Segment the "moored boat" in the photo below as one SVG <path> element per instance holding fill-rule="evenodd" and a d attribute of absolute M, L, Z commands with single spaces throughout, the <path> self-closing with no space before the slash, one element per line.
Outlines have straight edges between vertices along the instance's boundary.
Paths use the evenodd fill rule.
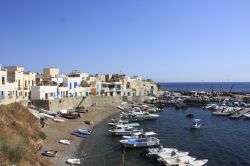
<path fill-rule="evenodd" d="M 81 163 L 80 159 L 67 159 L 66 162 L 68 164 L 76 165 L 80 165 Z"/>
<path fill-rule="evenodd" d="M 156 146 L 160 145 L 160 140 L 154 137 L 148 137 L 144 138 L 139 138 L 133 139 L 135 138 L 125 140 L 121 140 L 120 143 L 124 144 L 122 145 L 129 148 L 135 148 L 139 147 L 140 148 L 145 147 L 149 147 Z"/>
<path fill-rule="evenodd" d="M 59 140 L 59 143 L 66 145 L 70 145 L 70 141 L 68 140 Z"/>
<path fill-rule="evenodd" d="M 58 151 L 52 150 L 47 150 L 43 152 L 42 155 L 44 156 L 51 157 L 55 157 L 57 155 Z"/>
<path fill-rule="evenodd" d="M 196 129 L 200 128 L 202 124 L 201 125 L 201 120 L 199 119 L 194 119 L 193 122 L 191 129 Z"/>

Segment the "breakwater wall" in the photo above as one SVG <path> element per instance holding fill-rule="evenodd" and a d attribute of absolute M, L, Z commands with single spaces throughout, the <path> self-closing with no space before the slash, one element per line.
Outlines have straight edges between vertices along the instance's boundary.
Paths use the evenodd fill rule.
<path fill-rule="evenodd" d="M 119 96 L 88 96 L 86 97 L 74 97 L 58 99 L 49 101 L 50 100 L 36 100 L 32 101 L 32 104 L 37 107 L 40 108 L 52 111 L 58 111 L 64 109 L 71 109 L 80 106 L 89 107 L 92 105 L 101 105 L 108 104 L 116 106 L 117 105 L 122 104 L 120 103 L 126 100 L 123 97 Z"/>

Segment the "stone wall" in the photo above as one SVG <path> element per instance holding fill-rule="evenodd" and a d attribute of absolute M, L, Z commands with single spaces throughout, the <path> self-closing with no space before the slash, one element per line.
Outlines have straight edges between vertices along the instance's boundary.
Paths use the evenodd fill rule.
<path fill-rule="evenodd" d="M 124 97 L 116 96 L 89 96 L 85 97 L 73 97 L 58 99 L 49 101 L 45 100 L 38 100 L 32 101 L 33 105 L 34 105 L 39 108 L 41 108 L 52 111 L 57 111 L 65 109 L 71 109 L 78 106 L 90 107 L 91 105 L 95 104 L 97 105 L 110 104 L 115 106 L 120 104 L 120 103 L 124 101 L 123 98 Z"/>
<path fill-rule="evenodd" d="M 26 106 L 28 103 L 28 99 L 19 98 L 21 99 L 16 98 L 12 98 L 4 97 L 5 98 L 0 98 L 0 105 L 6 105 L 17 102 L 21 103 L 21 104 Z"/>

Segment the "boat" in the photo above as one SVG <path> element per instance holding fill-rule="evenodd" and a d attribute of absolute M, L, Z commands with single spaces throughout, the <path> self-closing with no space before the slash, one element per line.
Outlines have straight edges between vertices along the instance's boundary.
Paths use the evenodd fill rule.
<path fill-rule="evenodd" d="M 162 147 L 158 148 L 151 148 L 147 149 L 147 151 L 146 156 L 149 157 L 155 157 L 157 154 L 162 153 L 167 153 L 178 152 L 178 150 L 173 148 L 165 148 Z"/>
<path fill-rule="evenodd" d="M 50 119 L 54 119 L 54 116 L 49 115 L 44 113 L 40 113 L 37 115 L 42 116 Z"/>
<path fill-rule="evenodd" d="M 76 165 L 80 165 L 81 163 L 80 159 L 67 159 L 66 162 L 68 164 Z"/>
<path fill-rule="evenodd" d="M 242 116 L 246 119 L 250 119 L 250 113 L 247 113 Z"/>
<path fill-rule="evenodd" d="M 189 154 L 189 152 L 185 152 L 177 151 L 178 152 L 172 151 L 171 153 L 167 153 L 161 152 L 157 154 L 157 157 L 160 159 L 167 159 L 175 157 L 182 157 L 190 155 Z"/>
<path fill-rule="evenodd" d="M 157 135 L 155 132 L 138 132 L 136 133 L 132 133 L 131 136 L 123 136 L 124 139 L 141 138 L 149 137 Z"/>
<path fill-rule="evenodd" d="M 188 163 L 183 163 L 178 166 L 201 166 L 205 165 L 208 161 L 207 159 L 202 159 L 204 160 L 197 160 L 191 161 Z"/>
<path fill-rule="evenodd" d="M 117 106 L 116 108 L 121 110 L 124 111 L 125 109 L 125 108 L 121 106 Z"/>
<path fill-rule="evenodd" d="M 191 114 L 187 114 L 186 117 L 189 118 L 193 118 L 194 116 L 194 114 L 190 113 Z"/>
<path fill-rule="evenodd" d="M 56 122 L 61 123 L 61 122 L 65 122 L 65 120 L 64 119 L 54 118 L 53 120 Z"/>
<path fill-rule="evenodd" d="M 92 131 L 80 129 L 77 130 L 77 131 L 84 134 L 89 135 L 93 132 Z"/>
<path fill-rule="evenodd" d="M 81 117 L 79 113 L 74 113 L 71 112 L 67 113 L 61 113 L 60 116 L 67 119 L 77 119 Z"/>
<path fill-rule="evenodd" d="M 161 116 L 157 114 L 151 114 L 147 112 L 143 114 L 145 120 L 155 120 L 159 118 Z"/>
<path fill-rule="evenodd" d="M 83 109 L 75 109 L 75 112 L 78 113 L 84 113 L 84 114 L 88 112 L 87 110 Z"/>
<path fill-rule="evenodd" d="M 66 145 L 70 145 L 70 141 L 68 140 L 59 140 L 59 143 Z"/>
<path fill-rule="evenodd" d="M 135 123 L 121 124 L 123 123 L 111 124 L 112 123 L 108 124 L 112 127 L 116 128 L 119 127 L 138 127 L 141 125 L 139 123 Z"/>
<path fill-rule="evenodd" d="M 143 132 L 143 129 L 128 129 L 122 128 L 120 129 L 115 129 L 109 130 L 110 133 L 115 136 L 120 136 L 131 135 L 132 133 Z"/>
<path fill-rule="evenodd" d="M 193 129 L 197 129 L 201 127 L 201 120 L 199 119 L 194 119 L 193 122 L 193 124 L 191 128 Z"/>
<path fill-rule="evenodd" d="M 47 150 L 43 152 L 42 155 L 44 156 L 51 157 L 55 157 L 57 155 L 58 151 L 52 150 Z"/>
<path fill-rule="evenodd" d="M 87 136 L 91 134 L 90 132 L 86 130 L 79 129 L 76 131 L 72 132 L 72 135 L 74 135 L 78 137 L 86 138 Z"/>
<path fill-rule="evenodd" d="M 188 156 L 176 156 L 178 157 L 166 158 L 160 158 L 157 160 L 167 166 L 180 166 L 182 164 L 187 164 L 191 162 L 196 160 L 196 158 Z"/>
<path fill-rule="evenodd" d="M 124 147 L 133 148 L 138 147 L 142 148 L 143 147 L 149 147 L 156 146 L 160 145 L 160 140 L 155 137 L 148 137 L 144 138 L 139 138 L 133 139 L 135 138 L 130 139 L 122 140 L 119 142 L 122 143 Z"/>
<path fill-rule="evenodd" d="M 57 114 L 58 113 L 54 112 L 42 109 L 39 109 L 39 112 L 42 113 L 52 116 L 56 116 Z"/>

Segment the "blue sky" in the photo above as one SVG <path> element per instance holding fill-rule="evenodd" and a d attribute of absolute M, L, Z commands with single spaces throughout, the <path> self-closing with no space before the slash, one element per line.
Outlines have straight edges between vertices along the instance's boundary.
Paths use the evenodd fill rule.
<path fill-rule="evenodd" d="M 31 71 L 41 71 L 43 67 L 59 67 L 64 74 L 74 70 L 86 71 L 92 73 L 125 73 L 131 75 L 139 75 L 145 78 L 152 78 L 157 81 L 166 82 L 233 81 L 250 81 L 250 7 L 250 0 L 66 0 L 29 0 L 0 0 L 0 64 L 5 65 L 21 65 Z"/>

